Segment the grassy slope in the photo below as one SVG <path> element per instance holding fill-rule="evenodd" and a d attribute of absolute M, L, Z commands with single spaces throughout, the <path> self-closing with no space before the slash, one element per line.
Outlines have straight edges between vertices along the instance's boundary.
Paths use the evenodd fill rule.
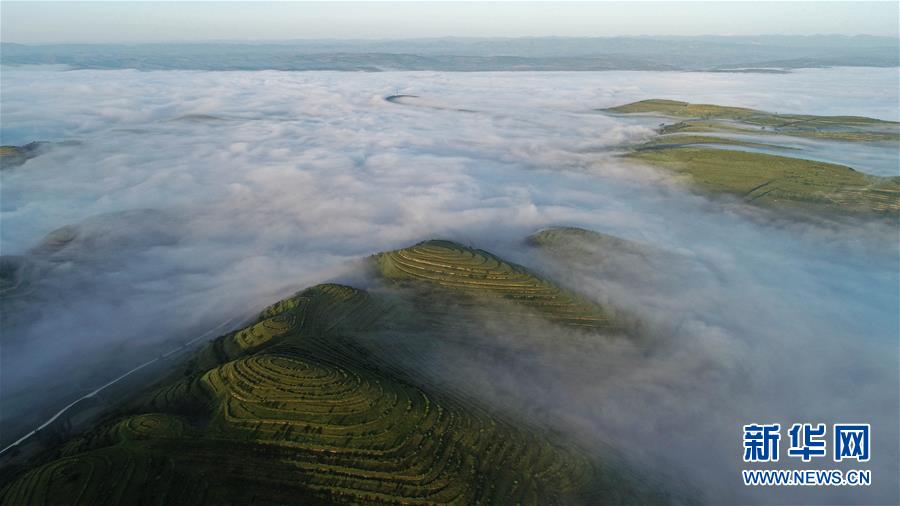
<path fill-rule="evenodd" d="M 455 290 L 492 296 L 512 301 L 529 310 L 555 322 L 570 326 L 593 328 L 607 328 L 613 325 L 608 315 L 603 309 L 582 297 L 562 289 L 552 283 L 542 279 L 522 267 L 504 261 L 484 251 L 470 249 L 448 241 L 428 241 L 405 249 L 379 254 L 376 259 L 381 272 L 388 278 L 414 280 L 451 288 Z"/>
<path fill-rule="evenodd" d="M 900 179 L 871 176 L 856 171 L 846 166 L 760 153 L 689 147 L 678 147 L 667 149 L 637 151 L 627 155 L 632 159 L 664 167 L 690 176 L 693 183 L 708 191 L 732 194 L 763 205 L 856 213 L 871 213 L 895 215 L 900 211 Z"/>
<path fill-rule="evenodd" d="M 900 178 L 888 178 L 865 175 L 846 166 L 770 154 L 721 149 L 703 149 L 703 145 L 727 145 L 762 148 L 778 147 L 763 143 L 719 138 L 701 133 L 739 133 L 766 134 L 770 133 L 848 141 L 899 141 L 898 123 L 863 117 L 844 116 L 781 115 L 745 108 L 652 99 L 611 108 L 606 111 L 621 114 L 655 114 L 678 118 L 691 118 L 661 127 L 661 136 L 639 146 L 626 156 L 632 159 L 662 167 L 689 176 L 694 184 L 707 191 L 736 195 L 756 204 L 773 207 L 856 214 L 875 214 L 895 216 L 900 212 Z"/>
<path fill-rule="evenodd" d="M 665 133 L 682 132 L 705 132 L 721 130 L 734 131 L 742 131 L 727 123 L 736 123 L 755 128 L 754 133 L 774 133 L 802 137 L 849 141 L 900 141 L 900 127 L 898 123 L 871 118 L 854 116 L 827 116 L 784 114 L 776 114 L 752 109 L 708 104 L 693 104 L 672 100 L 650 99 L 607 109 L 606 111 L 621 114 L 652 114 L 680 118 L 690 118 L 676 124 L 665 127 Z"/>
<path fill-rule="evenodd" d="M 576 227 L 550 227 L 542 230 L 532 235 L 527 239 L 529 244 L 551 252 L 558 255 L 568 263 L 584 261 L 587 257 L 592 263 L 603 262 L 605 254 L 611 253 L 636 257 L 666 256 L 666 253 L 643 244 L 590 230 Z"/>
<path fill-rule="evenodd" d="M 50 143 L 45 142 L 32 142 L 21 146 L 6 145 L 0 146 L 0 170 L 17 167 L 23 164 L 28 160 L 37 156 L 47 149 Z"/>
<path fill-rule="evenodd" d="M 658 99 L 650 99 L 607 109 L 611 112 L 627 114 L 634 113 L 658 113 L 670 116 L 699 118 L 736 119 L 755 124 L 767 124 L 780 125 L 798 122 L 810 122 L 815 124 L 846 125 L 864 125 L 897 126 L 897 123 L 878 119 L 858 116 L 825 116 L 786 114 L 782 115 L 746 108 L 706 104 L 693 104 L 679 101 Z"/>
<path fill-rule="evenodd" d="M 139 396 L 91 430 L 42 457 L 39 462 L 0 489 L 2 504 L 105 504 L 145 502 L 149 504 L 285 504 L 289 503 L 390 504 L 484 504 L 660 503 L 668 500 L 615 465 L 593 458 L 527 424 L 507 419 L 474 401 L 446 394 L 422 377 L 403 374 L 356 344 L 354 336 L 393 316 L 387 304 L 361 290 L 339 285 L 318 285 L 263 310 L 257 322 L 212 342 L 172 377 Z M 596 307 L 489 254 L 440 240 L 376 257 L 385 277 L 398 281 L 411 278 L 427 281 L 420 285 L 451 294 L 487 293 L 481 304 L 505 297 L 524 309 L 569 325 L 595 321 Z"/>
<path fill-rule="evenodd" d="M 15 146 L 0 146 L 0 170 L 19 166 L 23 164 L 31 157 L 30 152 L 23 147 Z"/>
<path fill-rule="evenodd" d="M 640 150 L 656 149 L 694 145 L 702 145 L 706 144 L 719 145 L 748 147 L 752 148 L 787 149 L 793 149 L 776 145 L 717 136 L 689 134 L 673 134 L 669 135 L 662 135 L 636 148 Z"/>

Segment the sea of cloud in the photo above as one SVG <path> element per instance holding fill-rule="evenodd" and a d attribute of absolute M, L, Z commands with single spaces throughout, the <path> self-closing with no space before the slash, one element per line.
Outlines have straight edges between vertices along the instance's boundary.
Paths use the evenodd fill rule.
<path fill-rule="evenodd" d="M 665 73 L 653 72 L 556 73 L 73 71 L 49 66 L 2 69 L 2 144 L 72 140 L 2 174 L 0 248 L 4 255 L 26 255 L 35 264 L 26 294 L 3 321 L 0 424 L 18 429 L 63 405 L 79 390 L 93 388 L 172 344 L 319 281 L 342 279 L 360 257 L 435 237 L 449 238 L 494 251 L 551 274 L 583 292 L 629 310 L 654 329 L 652 342 L 634 346 L 618 340 L 549 347 L 530 329 L 485 331 L 493 340 L 516 339 L 536 357 L 528 363 L 495 368 L 451 354 L 423 358 L 466 370 L 465 380 L 498 386 L 483 395 L 530 401 L 508 405 L 569 426 L 694 489 L 710 502 L 896 502 L 898 458 L 898 235 L 895 227 L 877 223 L 802 223 L 783 220 L 724 199 L 707 199 L 664 173 L 619 159 L 622 146 L 652 137 L 656 121 L 610 117 L 594 109 L 655 97 L 745 106 L 780 112 L 862 115 L 898 120 L 897 69 L 816 69 L 784 74 Z M 740 485 L 741 424 L 765 422 L 872 422 L 875 432 L 874 485 L 866 489 L 746 490 Z M 561 266 L 523 246 L 522 239 L 542 227 L 570 224 L 639 241 L 684 257 L 659 276 L 625 257 L 600 265 Z M 40 247 L 47 233 L 72 225 Z M 392 103 L 384 98 L 394 94 L 414 95 Z"/>

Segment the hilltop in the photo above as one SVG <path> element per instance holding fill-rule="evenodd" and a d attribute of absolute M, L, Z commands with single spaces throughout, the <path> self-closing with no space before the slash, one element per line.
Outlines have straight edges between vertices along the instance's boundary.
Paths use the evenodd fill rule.
<path fill-rule="evenodd" d="M 42 142 L 32 142 L 21 146 L 7 145 L 0 146 L 0 170 L 21 166 L 28 160 L 37 156 L 46 150 L 48 143 Z"/>
<path fill-rule="evenodd" d="M 434 339 L 462 332 L 466 327 L 446 323 L 453 318 L 488 314 L 500 326 L 529 317 L 603 338 L 615 325 L 604 308 L 528 270 L 487 252 L 448 241 L 435 240 L 372 256 L 369 264 L 386 289 L 373 292 L 339 284 L 319 284 L 268 306 L 250 324 L 216 338 L 166 378 L 136 394 L 102 417 L 92 428 L 41 454 L 18 472 L 6 471 L 7 482 L 0 491 L 3 504 L 76 502 L 80 504 L 130 503 L 141 497 L 154 497 L 166 504 L 277 503 L 298 502 L 349 504 L 575 504 L 659 504 L 673 499 L 612 454 L 590 453 L 562 435 L 498 410 L 475 397 L 451 390 L 414 366 L 415 358 L 377 345 L 382 332 L 411 332 L 412 341 Z"/>

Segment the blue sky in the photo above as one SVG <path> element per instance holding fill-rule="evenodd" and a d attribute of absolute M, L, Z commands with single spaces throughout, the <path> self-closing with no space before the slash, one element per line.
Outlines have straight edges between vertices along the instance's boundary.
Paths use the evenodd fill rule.
<path fill-rule="evenodd" d="M 0 5 L 2 41 L 26 43 L 66 42 L 138 42 L 226 40 L 274 40 L 316 38 L 407 38 L 457 36 L 477 37 L 657 35 L 858 34 L 898 36 L 898 1 L 877 2 L 573 2 L 569 3 L 519 2 L 395 2 L 389 3 L 367 2 L 87 2 L 3 1 Z"/>

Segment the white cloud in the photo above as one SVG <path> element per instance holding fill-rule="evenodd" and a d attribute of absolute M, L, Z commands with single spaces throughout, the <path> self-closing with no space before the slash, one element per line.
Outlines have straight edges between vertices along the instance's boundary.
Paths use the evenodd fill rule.
<path fill-rule="evenodd" d="M 688 256 L 690 263 L 658 278 L 622 260 L 615 271 L 601 268 L 556 273 L 563 279 L 635 312 L 663 336 L 648 352 L 627 344 L 585 343 L 572 352 L 523 341 L 544 359 L 532 377 L 547 380 L 537 408 L 554 409 L 554 395 L 591 408 L 571 410 L 586 428 L 629 447 L 639 459 L 670 463 L 694 444 L 706 445 L 686 477 L 710 490 L 713 503 L 741 499 L 745 491 L 706 480 L 737 480 L 739 424 L 751 416 L 786 422 L 841 415 L 891 426 L 878 431 L 878 469 L 896 469 L 897 370 L 897 252 L 890 242 L 896 231 L 875 224 L 855 227 L 786 223 L 692 194 L 664 174 L 614 158 L 615 147 L 650 136 L 654 121 L 610 118 L 590 110 L 657 95 L 785 111 L 890 116 L 897 113 L 897 95 L 888 86 L 897 79 L 895 69 L 831 69 L 781 75 L 650 73 L 352 73 L 75 71 L 3 69 L 3 143 L 77 138 L 79 145 L 57 147 L 2 176 L 2 253 L 22 254 L 59 226 L 79 223 L 81 238 L 56 255 L 34 294 L 49 302 L 3 338 L 4 395 L 30 390 L 47 369 L 64 371 L 77 354 L 79 369 L 90 371 L 92 351 L 112 347 L 125 363 L 165 348 L 160 341 L 190 335 L 235 314 L 250 314 L 277 297 L 337 275 L 359 257 L 433 237 L 447 237 L 496 251 L 524 264 L 552 267 L 521 249 L 521 238 L 544 226 L 577 225 L 638 240 Z M 382 99 L 397 88 L 423 98 L 396 105 Z M 876 499 L 894 494 L 886 480 L 864 492 Z M 5 403 L 4 418 L 30 410 Z M 828 490 L 839 500 L 861 492 Z M 48 388 L 64 388 L 68 375 Z"/>

